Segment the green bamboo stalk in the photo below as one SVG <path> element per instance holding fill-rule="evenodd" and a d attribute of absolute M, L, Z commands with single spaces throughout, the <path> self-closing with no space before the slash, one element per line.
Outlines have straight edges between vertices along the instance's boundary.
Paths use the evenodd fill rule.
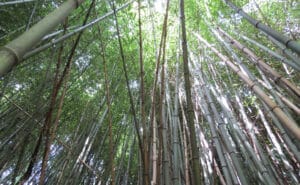
<path fill-rule="evenodd" d="M 172 159 L 173 165 L 173 170 L 174 170 L 172 179 L 174 185 L 180 185 L 181 180 L 180 171 L 180 159 L 179 157 L 180 153 L 180 149 L 178 133 L 179 117 L 178 103 L 179 79 L 179 51 L 180 53 L 179 48 L 176 55 L 176 72 L 175 89 L 174 108 L 172 124 L 173 132 L 172 139 L 174 140 L 172 141 L 173 153 L 173 161 Z M 177 44 L 180 45 L 180 43 Z"/>
<path fill-rule="evenodd" d="M 148 133 L 149 133 L 147 128 L 145 110 L 145 90 L 144 77 L 145 73 L 144 70 L 143 51 L 143 44 L 142 29 L 141 10 L 141 0 L 138 0 L 138 10 L 139 38 L 139 52 L 140 82 L 140 109 L 141 123 L 143 130 L 143 136 L 142 140 L 143 140 L 144 153 L 142 157 L 144 158 L 143 173 L 143 184 L 145 185 L 149 185 L 150 182 L 149 177 L 149 170 L 148 143 Z"/>
<path fill-rule="evenodd" d="M 23 55 L 27 52 L 41 40 L 45 35 L 51 31 L 58 25 L 75 9 L 85 0 L 69 0 L 60 6 L 60 7 L 49 14 L 43 19 L 27 31 L 17 38 L 4 46 L 0 50 L 0 77 L 10 71 L 13 67 L 17 65 L 22 61 Z"/>
<path fill-rule="evenodd" d="M 114 2 L 112 2 L 111 7 L 113 11 L 115 23 L 117 38 L 119 47 L 120 57 L 121 55 L 122 66 L 126 82 L 127 91 L 130 104 L 131 113 L 133 117 L 135 129 L 137 134 L 139 149 L 140 152 L 143 157 L 145 152 L 141 137 L 140 130 L 139 131 L 140 126 L 137 119 L 136 112 L 134 104 L 134 101 L 130 87 L 129 80 L 125 58 L 124 50 L 123 49 L 123 45 L 121 39 L 120 30 L 118 22 L 117 14 Z M 142 156 L 142 162 L 143 166 L 145 164 L 144 159 Z"/>
<path fill-rule="evenodd" d="M 184 80 L 186 96 L 186 101 L 187 117 L 186 115 L 187 120 L 187 124 L 189 129 L 190 135 L 189 134 L 191 144 L 192 152 L 192 160 L 191 164 L 192 164 L 193 177 L 194 183 L 198 185 L 203 184 L 203 178 L 202 180 L 203 175 L 200 166 L 201 163 L 199 159 L 199 150 L 197 146 L 197 142 L 196 138 L 195 127 L 194 118 L 195 118 L 194 114 L 192 98 L 191 92 L 191 88 L 190 75 L 189 68 L 188 64 L 189 64 L 188 54 L 186 33 L 185 16 L 185 11 L 184 0 L 180 0 L 180 18 L 181 24 L 182 38 L 181 42 L 182 46 L 182 52 L 184 75 Z"/>
<path fill-rule="evenodd" d="M 217 93 L 216 90 L 220 90 L 220 88 L 214 88 L 214 90 L 212 91 L 216 98 L 218 98 L 219 104 L 220 104 L 223 111 L 229 120 L 229 126 L 231 130 L 231 134 L 236 141 L 236 145 L 238 146 L 246 149 L 246 151 L 243 151 L 243 155 L 249 159 L 246 160 L 250 160 L 254 162 L 255 168 L 260 174 L 259 173 L 259 178 L 263 183 L 270 184 L 275 184 L 276 180 L 272 177 L 270 172 L 261 164 L 261 162 L 256 156 L 254 151 L 243 132 L 241 131 L 240 126 L 234 115 L 234 111 L 232 110 L 229 111 L 227 107 L 231 107 L 230 102 L 226 96 L 223 96 L 224 92 Z M 221 99 L 217 97 L 222 97 L 222 101 Z"/>

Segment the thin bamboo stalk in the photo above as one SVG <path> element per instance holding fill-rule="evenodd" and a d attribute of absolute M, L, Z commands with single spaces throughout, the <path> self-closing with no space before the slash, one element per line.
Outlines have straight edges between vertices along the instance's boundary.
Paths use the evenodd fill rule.
<path fill-rule="evenodd" d="M 103 42 L 101 42 L 101 49 L 102 57 L 104 68 L 105 85 L 106 93 L 106 101 L 108 113 L 109 131 L 109 142 L 110 160 L 111 179 L 110 185 L 115 185 L 115 171 L 114 158 L 113 151 L 114 147 L 113 140 L 112 119 L 112 115 L 110 105 L 111 107 L 110 96 L 110 88 L 108 80 L 107 70 L 105 54 L 105 50 Z"/>
<path fill-rule="evenodd" d="M 241 35 L 241 39 L 242 38 L 247 41 L 257 46 L 263 50 L 267 52 L 271 55 L 288 65 L 299 72 L 300 72 L 300 63 L 298 64 L 299 63 L 294 63 L 294 62 L 288 59 L 273 51 L 265 46 L 250 38 L 243 35 Z"/>
<path fill-rule="evenodd" d="M 0 1 L 0 6 L 12 5 L 24 3 L 28 3 L 36 1 L 37 0 L 17 0 L 15 1 L 1 2 Z"/>
<path fill-rule="evenodd" d="M 115 22 L 116 31 L 118 40 L 119 47 L 119 51 L 121 56 L 122 64 L 125 77 L 128 95 L 130 101 L 131 113 L 133 117 L 138 140 L 139 147 L 141 155 L 144 156 L 144 148 L 140 134 L 139 125 L 137 119 L 132 93 L 130 88 L 128 75 L 124 52 L 123 49 L 123 45 L 121 39 L 119 27 L 118 20 L 115 6 L 113 1 L 111 6 L 112 6 Z M 144 162 L 143 160 L 143 164 L 145 164 Z M 142 159 L 144 159 L 143 156 Z"/>
<path fill-rule="evenodd" d="M 160 150 L 161 144 L 160 142 L 158 146 L 159 148 L 157 150 L 157 142 L 156 135 L 160 136 L 158 135 L 160 134 L 155 132 L 157 132 L 157 126 L 158 126 L 155 120 L 155 111 L 156 97 L 155 93 L 157 93 L 157 85 L 159 73 L 161 58 L 161 56 L 163 52 L 163 46 L 165 42 L 167 29 L 168 16 L 169 10 L 169 0 L 168 0 L 166 6 L 164 18 L 162 31 L 161 36 L 160 44 L 158 49 L 158 53 L 156 59 L 156 65 L 154 81 L 152 89 L 151 111 L 150 118 L 150 123 L 152 127 L 153 133 L 152 139 L 153 147 L 152 153 L 153 161 L 152 177 L 151 184 L 154 185 L 159 184 L 160 174 L 159 161 L 160 163 Z M 157 113 L 160 113 L 159 109 Z"/>

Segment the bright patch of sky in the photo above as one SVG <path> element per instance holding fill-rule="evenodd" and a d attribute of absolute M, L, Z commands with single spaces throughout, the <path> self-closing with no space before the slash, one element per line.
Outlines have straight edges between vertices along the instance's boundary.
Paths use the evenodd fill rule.
<path fill-rule="evenodd" d="M 130 88 L 131 89 L 137 90 L 139 86 L 139 82 L 135 80 L 132 81 L 131 80 L 129 84 Z"/>
<path fill-rule="evenodd" d="M 164 13 L 166 4 L 166 0 L 155 0 L 154 3 L 154 7 L 155 11 L 160 13 Z"/>
<path fill-rule="evenodd" d="M 93 56 L 87 55 L 83 56 L 82 56 L 78 58 L 75 62 L 76 66 L 78 67 L 80 71 L 84 70 L 89 64 L 92 57 Z"/>
<path fill-rule="evenodd" d="M 18 91 L 22 88 L 22 85 L 20 84 L 15 84 L 15 90 Z"/>
<path fill-rule="evenodd" d="M 96 95 L 99 89 L 101 89 L 102 85 L 102 84 L 97 83 L 96 86 L 96 88 L 92 87 L 87 87 L 89 88 L 85 89 L 85 91 L 88 95 L 92 97 Z"/>
<path fill-rule="evenodd" d="M 242 9 L 247 13 L 249 13 L 254 12 L 258 10 L 258 7 L 261 7 L 263 5 L 267 3 L 278 2 L 285 2 L 281 0 L 250 0 L 250 2 L 243 6 Z M 258 6 L 257 8 L 256 3 Z"/>

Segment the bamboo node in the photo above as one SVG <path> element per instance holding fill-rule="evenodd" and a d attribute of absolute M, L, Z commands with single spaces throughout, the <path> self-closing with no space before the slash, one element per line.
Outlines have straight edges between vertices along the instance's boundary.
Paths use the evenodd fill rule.
<path fill-rule="evenodd" d="M 293 39 L 287 39 L 289 40 L 285 41 L 285 46 L 288 47 L 289 42 L 293 41 Z"/>
<path fill-rule="evenodd" d="M 16 51 L 12 48 L 6 45 L 7 46 L 3 46 L 3 49 L 7 51 L 11 54 L 12 54 L 15 60 L 16 65 L 17 64 L 21 61 L 21 57 L 19 57 Z"/>
<path fill-rule="evenodd" d="M 277 84 L 279 81 L 283 76 L 280 75 L 274 79 L 275 84 Z"/>
<path fill-rule="evenodd" d="M 256 21 L 255 26 L 257 29 L 260 22 L 261 24 L 261 21 L 259 19 L 258 21 Z"/>
<path fill-rule="evenodd" d="M 80 3 L 79 4 L 78 0 L 74 0 L 75 4 L 75 8 L 77 9 L 78 8 Z"/>
<path fill-rule="evenodd" d="M 238 69 L 234 71 L 237 73 L 238 73 L 242 70 L 239 68 L 236 68 Z"/>
<path fill-rule="evenodd" d="M 267 170 L 263 170 L 261 171 L 262 175 L 267 174 L 268 174 L 268 171 Z"/>
<path fill-rule="evenodd" d="M 242 11 L 242 8 L 238 8 L 237 11 L 237 13 L 241 13 L 239 12 Z"/>
<path fill-rule="evenodd" d="M 273 112 L 274 112 L 274 109 L 279 108 L 280 110 L 280 108 L 277 104 L 275 105 L 272 107 L 271 107 L 270 111 Z"/>
<path fill-rule="evenodd" d="M 218 128 L 219 127 L 223 125 L 225 125 L 225 122 L 219 122 L 218 124 Z"/>
<path fill-rule="evenodd" d="M 251 82 L 249 85 L 250 90 L 253 90 L 253 87 L 257 84 L 255 82 Z"/>

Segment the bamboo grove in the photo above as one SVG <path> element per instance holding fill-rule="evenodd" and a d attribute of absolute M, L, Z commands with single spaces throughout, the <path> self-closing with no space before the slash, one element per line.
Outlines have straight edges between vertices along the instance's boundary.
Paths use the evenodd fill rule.
<path fill-rule="evenodd" d="M 0 6 L 0 184 L 110 184 L 169 185 L 194 184 L 250 185 L 254 184 L 283 185 L 300 183 L 300 47 L 300 3 L 292 0 L 283 1 L 245 0 L 135 0 L 131 1 L 119 0 L 4 0 Z"/>

